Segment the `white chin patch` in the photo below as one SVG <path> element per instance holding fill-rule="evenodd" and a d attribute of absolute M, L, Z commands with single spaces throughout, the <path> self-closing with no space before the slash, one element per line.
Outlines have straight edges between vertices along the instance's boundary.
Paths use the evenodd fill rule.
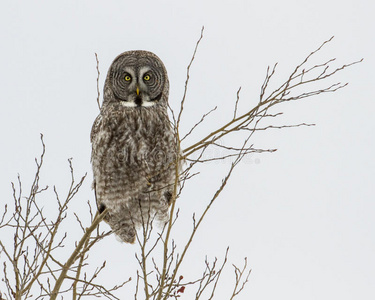
<path fill-rule="evenodd" d="M 136 107 L 137 105 L 133 102 L 124 101 L 120 101 L 121 105 L 125 107 Z"/>
<path fill-rule="evenodd" d="M 134 102 L 122 101 L 120 102 L 122 106 L 127 107 L 137 107 L 136 103 Z M 142 102 L 142 107 L 150 107 L 155 105 L 155 102 L 152 102 L 148 101 L 146 102 Z"/>
<path fill-rule="evenodd" d="M 146 107 L 150 107 L 155 105 L 156 102 L 154 101 L 145 101 L 147 102 L 143 102 L 142 105 L 142 106 Z"/>

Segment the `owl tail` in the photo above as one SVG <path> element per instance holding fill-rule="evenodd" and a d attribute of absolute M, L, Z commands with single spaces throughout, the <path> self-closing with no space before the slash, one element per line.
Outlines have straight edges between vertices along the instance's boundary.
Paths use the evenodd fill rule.
<path fill-rule="evenodd" d="M 147 230 L 152 230 L 154 222 L 162 228 L 168 220 L 168 205 L 167 201 L 161 201 L 158 199 L 144 199 L 134 199 L 121 206 L 121 209 L 110 211 L 104 220 L 111 226 L 112 230 L 121 241 L 133 244 L 136 239 L 136 230 L 142 228 L 142 227 Z"/>
<path fill-rule="evenodd" d="M 110 226 L 118 239 L 123 242 L 134 244 L 136 237 L 136 230 L 134 224 L 134 223 L 128 214 L 120 214 L 116 213 L 118 214 L 108 214 L 105 220 Z"/>
<path fill-rule="evenodd" d="M 136 236 L 134 228 L 122 228 L 116 232 L 115 231 L 116 237 L 117 240 L 127 243 L 134 244 Z"/>

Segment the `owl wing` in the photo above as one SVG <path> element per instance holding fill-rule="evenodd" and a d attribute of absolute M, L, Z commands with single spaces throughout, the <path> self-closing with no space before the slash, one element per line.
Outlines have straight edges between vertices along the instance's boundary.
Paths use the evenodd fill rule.
<path fill-rule="evenodd" d="M 98 132 L 101 126 L 102 120 L 102 116 L 100 113 L 96 118 L 94 122 L 91 130 L 90 139 L 91 143 L 93 143 Z"/>
<path fill-rule="evenodd" d="M 92 144 L 92 154 L 95 150 L 96 137 L 100 129 L 102 121 L 102 117 L 100 113 L 96 118 L 94 122 L 92 127 L 90 136 L 90 140 Z M 95 175 L 93 181 L 92 185 L 92 189 L 94 190 L 95 199 L 97 204 L 96 182 L 95 177 Z M 93 155 L 91 155 L 91 162 L 93 158 Z"/>

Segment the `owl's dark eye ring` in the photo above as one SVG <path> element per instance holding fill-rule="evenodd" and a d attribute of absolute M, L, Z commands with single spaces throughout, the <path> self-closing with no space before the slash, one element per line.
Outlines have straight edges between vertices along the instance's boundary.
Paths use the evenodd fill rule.
<path fill-rule="evenodd" d="M 130 82 L 132 79 L 132 77 L 128 74 L 127 73 L 124 77 L 125 81 Z"/>
<path fill-rule="evenodd" d="M 146 74 L 143 76 L 143 80 L 145 81 L 149 81 L 151 78 L 152 77 L 148 74 Z"/>

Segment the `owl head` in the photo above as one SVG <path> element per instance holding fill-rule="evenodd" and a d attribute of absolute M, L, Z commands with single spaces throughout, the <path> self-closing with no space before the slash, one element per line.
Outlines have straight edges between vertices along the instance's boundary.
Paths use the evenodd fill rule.
<path fill-rule="evenodd" d="M 115 58 L 110 67 L 107 76 L 104 88 L 104 100 L 103 105 L 114 102 L 126 107 L 139 107 L 137 108 L 156 106 L 166 106 L 168 100 L 169 84 L 166 70 L 164 65 L 160 59 L 154 54 L 147 51 L 138 50 L 136 51 L 128 51 L 121 54 Z"/>

